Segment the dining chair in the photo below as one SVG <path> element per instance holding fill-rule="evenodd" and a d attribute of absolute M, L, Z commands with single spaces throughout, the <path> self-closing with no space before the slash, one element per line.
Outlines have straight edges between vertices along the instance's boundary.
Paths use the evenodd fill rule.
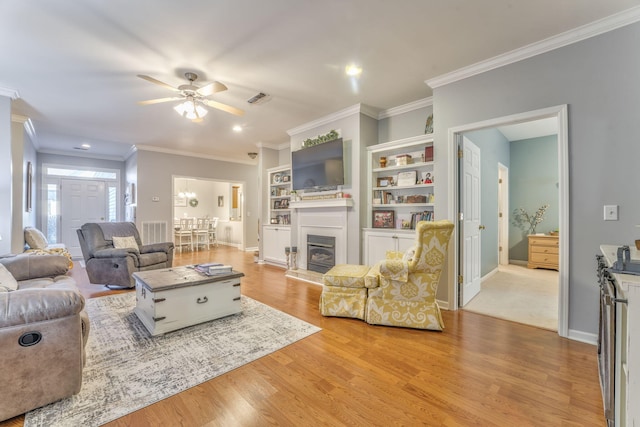
<path fill-rule="evenodd" d="M 202 245 L 208 250 L 210 246 L 210 219 L 205 217 L 206 218 L 197 218 L 193 232 L 194 245 L 198 250 Z"/>
<path fill-rule="evenodd" d="M 209 242 L 217 247 L 218 246 L 217 237 L 217 229 L 219 217 L 214 217 L 213 219 L 212 217 L 209 227 Z"/>
<path fill-rule="evenodd" d="M 174 241 L 176 247 L 179 247 L 182 253 L 183 247 L 187 246 L 191 250 L 193 250 L 193 234 L 194 222 L 193 218 L 180 218 L 179 225 L 174 231 Z"/>

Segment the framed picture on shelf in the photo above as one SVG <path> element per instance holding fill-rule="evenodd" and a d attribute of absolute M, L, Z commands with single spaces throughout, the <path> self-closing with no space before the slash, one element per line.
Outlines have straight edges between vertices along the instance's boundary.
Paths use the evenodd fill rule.
<path fill-rule="evenodd" d="M 285 183 L 290 181 L 290 176 L 288 175 L 283 175 L 282 178 L 282 182 L 284 182 Z"/>
<path fill-rule="evenodd" d="M 393 178 L 391 177 L 378 177 L 377 180 L 377 187 L 386 187 L 391 186 L 393 182 Z"/>
<path fill-rule="evenodd" d="M 273 209 L 280 209 L 281 207 L 281 201 L 279 200 L 275 200 L 277 201 L 274 201 Z"/>
<path fill-rule="evenodd" d="M 405 171 L 407 172 L 402 172 L 398 174 L 397 185 L 400 186 L 411 186 L 416 184 L 416 179 L 417 176 L 416 171 Z"/>
<path fill-rule="evenodd" d="M 394 220 L 394 210 L 374 210 L 372 213 L 373 217 L 372 218 L 372 222 L 373 228 L 394 228 L 395 223 Z"/>

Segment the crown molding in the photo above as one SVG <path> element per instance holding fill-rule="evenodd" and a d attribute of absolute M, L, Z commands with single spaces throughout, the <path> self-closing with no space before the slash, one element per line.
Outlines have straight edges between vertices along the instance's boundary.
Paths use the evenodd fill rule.
<path fill-rule="evenodd" d="M 290 147 L 290 142 L 285 142 L 277 144 L 270 144 L 262 142 L 258 142 L 257 144 L 256 142 L 256 147 L 261 148 L 266 148 L 274 150 L 279 150 Z"/>
<path fill-rule="evenodd" d="M 38 153 L 58 155 L 69 157 L 73 157 L 90 158 L 94 159 L 116 161 L 121 162 L 125 160 L 120 156 L 100 154 L 94 154 L 86 151 L 80 150 L 74 150 L 74 152 L 67 151 L 61 150 L 50 149 L 44 148 L 46 149 L 37 150 Z"/>
<path fill-rule="evenodd" d="M 415 101 L 395 107 L 380 111 L 377 117 L 378 121 L 379 120 L 403 114 L 408 112 L 434 105 L 433 104 L 433 98 L 431 97 L 426 98 Z"/>
<path fill-rule="evenodd" d="M 640 5 L 565 32 L 494 57 L 425 81 L 427 85 L 433 89 L 507 65 L 569 45 L 640 21 Z"/>
<path fill-rule="evenodd" d="M 13 100 L 15 100 L 19 98 L 19 92 L 16 90 L 8 88 L 0 87 L 0 96 L 3 96 L 11 98 Z"/>
<path fill-rule="evenodd" d="M 25 130 L 36 150 L 40 148 L 37 140 L 37 136 L 35 130 L 32 120 L 26 116 L 15 114 L 11 114 L 11 122 L 21 123 L 24 127 Z"/>
<path fill-rule="evenodd" d="M 375 119 L 378 119 L 378 111 L 372 107 L 361 104 L 357 104 L 331 114 L 289 130 L 286 132 L 290 137 L 316 128 L 325 125 L 330 124 L 336 121 L 353 115 L 359 113 L 363 114 Z"/>
<path fill-rule="evenodd" d="M 148 151 L 181 156 L 201 158 L 202 159 L 214 160 L 227 162 L 244 164 L 254 166 L 256 161 L 248 160 L 242 160 L 217 156 L 209 155 L 201 153 L 191 152 L 180 150 L 169 149 L 145 145 L 136 145 L 136 149 L 139 151 Z"/>

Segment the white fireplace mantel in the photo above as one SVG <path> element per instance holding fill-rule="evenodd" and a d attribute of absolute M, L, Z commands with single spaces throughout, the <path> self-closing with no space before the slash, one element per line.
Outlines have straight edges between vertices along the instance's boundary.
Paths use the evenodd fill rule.
<path fill-rule="evenodd" d="M 289 209 L 306 209 L 329 208 L 348 208 L 353 206 L 353 198 L 336 198 L 334 199 L 321 199 L 305 200 L 293 202 L 290 202 Z"/>

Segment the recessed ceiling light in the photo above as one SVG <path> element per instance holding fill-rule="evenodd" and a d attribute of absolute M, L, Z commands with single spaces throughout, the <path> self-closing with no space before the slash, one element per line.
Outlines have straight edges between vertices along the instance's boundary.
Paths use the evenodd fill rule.
<path fill-rule="evenodd" d="M 350 64 L 352 65 L 348 65 L 345 67 L 345 71 L 347 75 L 352 77 L 359 76 L 362 72 L 362 68 L 361 68 L 354 64 Z"/>
<path fill-rule="evenodd" d="M 237 132 L 241 132 L 243 130 L 242 126 L 238 125 L 236 125 L 232 127 L 233 131 Z"/>
<path fill-rule="evenodd" d="M 91 145 L 87 143 L 84 143 L 80 145 L 84 148 L 91 148 Z"/>

